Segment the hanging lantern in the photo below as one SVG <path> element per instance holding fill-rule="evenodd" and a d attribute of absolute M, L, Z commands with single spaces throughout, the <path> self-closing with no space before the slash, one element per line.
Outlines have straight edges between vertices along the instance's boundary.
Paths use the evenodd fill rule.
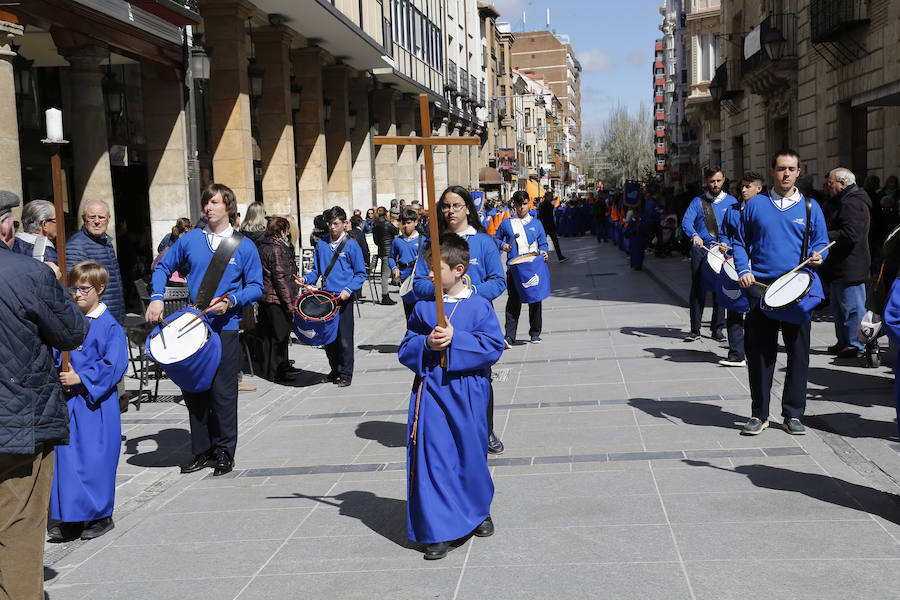
<path fill-rule="evenodd" d="M 210 77 L 210 64 L 209 51 L 202 42 L 202 35 L 194 35 L 193 45 L 191 49 L 191 66 L 193 79 L 198 80 L 208 80 Z"/>
<path fill-rule="evenodd" d="M 290 86 L 291 94 L 291 107 L 293 111 L 299 111 L 301 102 L 302 92 L 303 86 L 299 84 L 292 78 Z"/>

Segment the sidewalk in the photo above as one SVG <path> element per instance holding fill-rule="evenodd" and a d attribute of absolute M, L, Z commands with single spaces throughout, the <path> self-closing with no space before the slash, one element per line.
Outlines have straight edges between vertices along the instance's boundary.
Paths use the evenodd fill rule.
<path fill-rule="evenodd" d="M 636 599 L 703 599 L 896 597 L 900 581 L 900 510 L 892 477 L 899 477 L 889 372 L 831 365 L 832 358 L 816 354 L 812 360 L 810 414 L 817 415 L 808 436 L 796 438 L 774 428 L 750 439 L 737 434 L 750 409 L 745 371 L 714 364 L 726 351 L 710 339 L 684 344 L 687 312 L 656 279 L 677 288 L 688 267 L 678 259 L 648 259 L 644 272 L 631 272 L 622 252 L 588 238 L 562 239 L 569 263 L 551 264 L 555 295 L 544 303 L 544 344 L 513 346 L 495 367 L 496 427 L 508 450 L 491 459 L 496 490 L 492 513 L 498 531 L 492 538 L 468 540 L 441 561 L 427 562 L 405 539 L 405 420 L 412 374 L 397 363 L 396 350 L 402 334 L 402 308 L 364 304 L 356 326 L 356 373 L 351 388 L 310 384 L 327 369 L 323 351 L 300 346 L 290 348 L 297 367 L 312 372 L 293 388 L 247 378 L 259 390 L 241 395 L 239 443 L 235 473 L 216 479 L 207 471 L 181 476 L 177 468 L 189 455 L 186 411 L 180 403 L 147 404 L 122 416 L 126 443 L 120 464 L 115 531 L 94 541 L 47 546 L 47 590 L 49 599 L 105 598 L 275 599 L 279 598 Z M 814 326 L 814 348 L 828 346 L 830 323 Z M 819 430 L 819 423 L 830 426 L 848 438 Z M 501 314 L 505 297 L 494 303 Z"/>

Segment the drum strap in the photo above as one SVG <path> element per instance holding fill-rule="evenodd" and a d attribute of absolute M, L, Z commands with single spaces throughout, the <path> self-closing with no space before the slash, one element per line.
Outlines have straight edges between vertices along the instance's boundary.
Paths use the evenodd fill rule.
<path fill-rule="evenodd" d="M 806 260 L 808 252 L 808 247 L 811 224 L 811 201 L 809 198 L 805 198 L 806 215 L 805 228 L 802 245 L 800 261 Z"/>
<path fill-rule="evenodd" d="M 194 303 L 195 307 L 202 309 L 207 308 L 210 302 L 214 297 L 225 270 L 240 243 L 244 237 L 240 232 L 234 231 L 231 237 L 222 239 L 217 247 L 202 279 Z"/>
<path fill-rule="evenodd" d="M 708 233 L 717 240 L 719 236 L 719 229 L 712 202 L 707 200 L 701 196 L 701 210 Z"/>
<path fill-rule="evenodd" d="M 341 252 L 349 239 L 349 235 L 344 237 L 344 239 L 337 247 L 328 265 L 320 278 L 320 283 L 319 287 L 323 289 L 326 283 L 327 278 L 331 272 L 337 261 L 340 256 Z"/>

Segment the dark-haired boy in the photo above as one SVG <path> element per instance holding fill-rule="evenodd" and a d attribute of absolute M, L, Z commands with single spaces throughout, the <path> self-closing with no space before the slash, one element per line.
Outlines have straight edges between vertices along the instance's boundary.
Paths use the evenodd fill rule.
<path fill-rule="evenodd" d="M 436 306 L 434 300 L 422 300 L 417 303 L 408 322 L 408 330 L 400 346 L 399 361 L 415 373 L 408 418 L 408 451 L 407 456 L 408 494 L 407 511 L 409 540 L 426 544 L 424 559 L 432 560 L 446 557 L 451 542 L 471 534 L 481 537 L 493 535 L 494 527 L 490 517 L 490 507 L 494 488 L 487 462 L 489 432 L 484 418 L 490 394 L 489 368 L 500 358 L 504 348 L 503 334 L 492 306 L 488 300 L 475 294 L 462 282 L 469 263 L 469 246 L 465 239 L 453 233 L 445 233 L 441 240 L 441 264 L 439 273 L 429 264 L 429 279 L 441 281 L 447 325 L 437 325 Z M 446 356 L 446 367 L 440 367 L 442 351 Z M 426 259 L 431 258 L 427 245 L 423 250 Z"/>
<path fill-rule="evenodd" d="M 331 370 L 328 375 L 322 377 L 322 382 L 331 382 L 343 387 L 351 385 L 354 365 L 353 342 L 354 323 L 353 308 L 354 291 L 362 287 L 366 276 L 365 264 L 360 246 L 354 241 L 344 229 L 346 214 L 343 208 L 335 206 L 323 214 L 329 234 L 316 243 L 312 269 L 303 276 L 306 284 L 314 284 L 322 277 L 320 288 L 338 296 L 339 314 L 338 334 L 335 340 L 324 346 Z M 329 272 L 329 267 L 335 254 L 339 255 Z"/>
<path fill-rule="evenodd" d="M 401 220 L 400 235 L 394 238 L 388 259 L 389 264 L 394 278 L 402 282 L 412 275 L 423 239 L 417 228 L 419 217 L 418 212 L 414 209 L 405 209 Z M 410 303 L 401 297 L 407 321 L 412 312 L 415 302 Z"/>

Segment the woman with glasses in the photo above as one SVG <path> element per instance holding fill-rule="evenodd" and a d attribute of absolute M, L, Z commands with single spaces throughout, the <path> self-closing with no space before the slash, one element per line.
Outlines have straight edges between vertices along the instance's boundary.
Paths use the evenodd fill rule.
<path fill-rule="evenodd" d="M 438 230 L 442 232 L 454 232 L 467 241 L 470 252 L 469 264 L 466 274 L 470 278 L 472 292 L 492 302 L 506 290 L 506 281 L 498 247 L 492 236 L 487 233 L 479 218 L 476 206 L 469 192 L 463 187 L 454 185 L 449 187 L 442 193 L 438 205 Z M 413 290 L 418 300 L 434 300 L 434 286 L 428 276 L 427 261 L 419 261 L 415 268 Z M 498 454 L 503 452 L 504 446 L 493 430 L 493 392 L 491 391 L 487 417 L 489 434 L 488 449 L 491 453 Z"/>
<path fill-rule="evenodd" d="M 69 445 L 56 447 L 50 505 L 51 519 L 58 522 L 49 529 L 49 542 L 60 542 L 78 538 L 86 540 L 102 536 L 114 527 L 112 516 L 115 493 L 115 481 L 121 442 L 121 425 L 117 386 L 128 365 L 127 343 L 124 331 L 100 300 L 109 283 L 109 274 L 103 266 L 93 260 L 76 264 L 69 274 L 70 294 L 91 325 L 83 344 L 70 353 L 70 364 L 59 375 L 65 391 L 69 418 Z"/>

